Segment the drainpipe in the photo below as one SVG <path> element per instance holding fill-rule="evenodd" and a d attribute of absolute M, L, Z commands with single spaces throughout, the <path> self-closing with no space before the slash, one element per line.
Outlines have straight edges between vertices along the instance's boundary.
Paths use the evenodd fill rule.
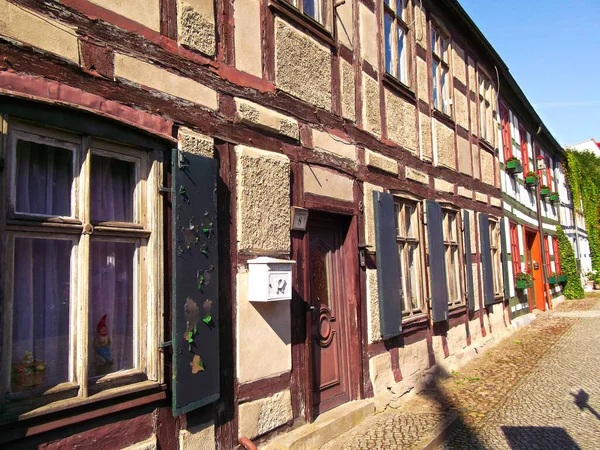
<path fill-rule="evenodd" d="M 551 294 L 548 283 L 548 279 L 549 275 L 546 269 L 546 257 L 544 249 L 544 244 L 543 242 L 544 238 L 542 222 L 541 202 L 540 187 L 539 182 L 536 191 L 538 228 L 538 230 L 540 237 L 540 244 L 542 269 L 544 286 L 544 290 L 546 297 L 547 301 L 548 309 L 552 309 L 552 305 Z M 534 147 L 534 162 L 536 166 L 535 169 L 537 172 L 537 158 L 539 155 L 535 154 L 535 144 Z M 536 134 L 536 138 L 542 130 L 542 125 L 541 123 Z"/>

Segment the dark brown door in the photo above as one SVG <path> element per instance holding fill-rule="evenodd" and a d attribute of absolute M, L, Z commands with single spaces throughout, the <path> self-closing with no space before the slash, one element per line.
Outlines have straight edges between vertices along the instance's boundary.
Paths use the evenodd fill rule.
<path fill-rule="evenodd" d="M 315 416 L 349 400 L 349 384 L 347 344 L 347 306 L 344 293 L 345 289 L 343 267 L 343 240 L 347 229 L 333 221 L 312 221 L 309 230 L 309 240 L 310 248 L 309 259 L 310 305 L 311 310 L 310 319 L 313 386 L 313 403 Z"/>

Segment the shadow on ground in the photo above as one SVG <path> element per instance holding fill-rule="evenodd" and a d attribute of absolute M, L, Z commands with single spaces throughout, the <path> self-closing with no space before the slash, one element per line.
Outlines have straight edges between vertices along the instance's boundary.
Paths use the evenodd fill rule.
<path fill-rule="evenodd" d="M 563 428 L 555 427 L 528 427 L 502 426 L 501 428 L 512 450 L 529 450 L 533 448 L 571 450 L 582 450 Z"/>

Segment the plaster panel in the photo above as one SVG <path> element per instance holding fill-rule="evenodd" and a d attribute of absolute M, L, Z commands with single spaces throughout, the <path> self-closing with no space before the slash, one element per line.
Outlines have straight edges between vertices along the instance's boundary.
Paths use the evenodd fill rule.
<path fill-rule="evenodd" d="M 480 136 L 480 128 L 478 122 L 478 111 L 477 102 L 470 101 L 472 102 L 469 102 L 471 112 L 470 119 L 471 129 L 471 133 L 476 136 Z"/>
<path fill-rule="evenodd" d="M 456 170 L 454 137 L 454 131 L 436 119 L 434 121 L 434 126 L 436 134 L 437 150 L 437 160 L 438 164 Z"/>
<path fill-rule="evenodd" d="M 462 186 L 459 186 L 458 189 L 458 195 L 465 198 L 472 199 L 472 194 L 473 194 L 472 190 L 469 189 Z"/>
<path fill-rule="evenodd" d="M 480 150 L 477 144 L 472 144 L 471 147 L 472 151 L 471 153 L 473 164 L 473 177 L 475 178 L 479 178 L 480 176 L 480 161 L 479 156 Z"/>
<path fill-rule="evenodd" d="M 368 325 L 369 342 L 376 342 L 381 340 L 380 318 L 378 286 L 377 269 L 367 269 L 367 303 Z"/>
<path fill-rule="evenodd" d="M 476 202 L 477 201 L 486 204 L 488 203 L 488 196 L 485 194 L 480 192 L 476 192 L 475 195 Z"/>
<path fill-rule="evenodd" d="M 441 179 L 435 179 L 434 182 L 434 188 L 439 191 L 449 193 L 454 193 L 454 184 Z"/>
<path fill-rule="evenodd" d="M 185 152 L 197 155 L 213 158 L 215 155 L 214 142 L 213 138 L 197 133 L 187 128 L 183 127 L 178 130 L 179 149 Z"/>
<path fill-rule="evenodd" d="M 452 355 L 456 355 L 460 353 L 467 347 L 466 332 L 466 328 L 464 324 L 460 324 L 456 326 L 449 329 L 447 333 L 447 339 L 449 354 Z"/>
<path fill-rule="evenodd" d="M 237 146 L 235 151 L 237 155 L 237 233 L 239 251 L 260 254 L 290 253 L 290 163 L 288 157 L 283 155 L 242 146 Z"/>
<path fill-rule="evenodd" d="M 399 144 L 406 149 L 414 153 L 416 152 L 415 113 L 415 107 L 392 93 L 386 89 L 385 94 L 387 122 L 387 129 L 389 139 Z"/>
<path fill-rule="evenodd" d="M 469 210 L 470 215 L 469 230 L 470 241 L 471 249 L 471 253 L 476 255 L 477 251 L 477 239 L 475 234 L 475 230 L 477 218 L 477 213 L 471 210 Z"/>
<path fill-rule="evenodd" d="M 475 305 L 474 310 L 476 311 L 480 309 L 480 304 L 481 298 L 479 290 L 479 286 L 478 263 L 472 264 L 473 277 L 474 295 Z M 473 232 L 470 239 L 475 240 Z M 475 248 L 472 244 L 472 248 Z"/>
<path fill-rule="evenodd" d="M 211 109 L 217 109 L 218 105 L 217 92 L 191 79 L 180 76 L 166 70 L 123 54 L 115 54 L 115 76 L 119 78 L 124 78 L 140 85 L 149 87 L 163 92 L 207 107 Z"/>
<path fill-rule="evenodd" d="M 275 75 L 277 87 L 291 94 L 320 108 L 331 110 L 331 54 L 329 50 L 305 34 L 297 30 L 279 18 L 275 19 Z"/>
<path fill-rule="evenodd" d="M 238 410 L 238 435 L 251 439 L 260 436 L 284 424 L 293 418 L 292 413 L 291 398 L 291 394 L 289 390 L 285 390 L 270 397 L 239 405 Z"/>
<path fill-rule="evenodd" d="M 7 36 L 54 54 L 75 63 L 79 64 L 79 48 L 78 39 L 75 31 L 59 22 L 46 18 L 42 19 L 32 13 L 29 13 L 16 5 L 5 0 L 0 0 L 0 34 Z"/>
<path fill-rule="evenodd" d="M 341 72 L 341 86 L 342 108 L 342 113 L 343 117 L 353 121 L 356 119 L 356 110 L 355 105 L 356 101 L 355 86 L 355 78 L 354 69 L 351 64 L 348 63 L 341 58 L 341 64 L 340 68 Z"/>
<path fill-rule="evenodd" d="M 458 165 L 458 170 L 462 173 L 472 176 L 472 160 L 469 141 L 461 136 L 457 136 Z"/>
<path fill-rule="evenodd" d="M 238 272 L 237 278 L 237 377 L 241 385 L 242 384 L 279 375 L 291 370 L 291 326 L 290 301 L 264 302 L 248 302 L 248 276 L 247 267 Z"/>
<path fill-rule="evenodd" d="M 416 42 L 422 46 L 423 48 L 427 48 L 427 34 L 428 36 L 427 27 L 427 20 L 424 8 L 421 2 L 414 7 L 415 14 L 416 32 Z"/>
<path fill-rule="evenodd" d="M 158 32 L 160 31 L 160 0 L 90 0 L 91 2 L 125 17 Z"/>
<path fill-rule="evenodd" d="M 478 87 L 475 75 L 475 63 L 473 59 L 469 57 L 468 56 L 467 62 L 468 66 L 469 86 L 470 90 L 473 92 L 478 92 Z"/>
<path fill-rule="evenodd" d="M 352 179 L 345 177 L 334 172 L 319 167 L 304 165 L 303 169 L 304 187 L 304 192 L 350 202 L 354 200 L 353 187 L 354 183 Z M 289 210 L 289 202 L 288 207 Z"/>
<path fill-rule="evenodd" d="M 487 151 L 481 149 L 481 170 L 482 172 L 481 181 L 487 184 L 495 185 L 494 162 L 494 156 Z"/>
<path fill-rule="evenodd" d="M 426 339 L 423 339 L 412 344 L 401 347 L 398 348 L 399 360 L 399 365 L 403 378 L 407 378 L 429 368 L 429 362 L 428 347 Z"/>
<path fill-rule="evenodd" d="M 467 71 L 464 51 L 454 40 L 452 44 L 453 64 L 453 68 L 454 76 L 466 86 Z"/>
<path fill-rule="evenodd" d="M 416 58 L 417 64 L 417 76 L 418 94 L 419 98 L 428 104 L 429 102 L 429 86 L 428 73 L 429 73 L 427 64 L 424 60 L 419 57 Z"/>
<path fill-rule="evenodd" d="M 251 74 L 262 78 L 262 55 L 261 51 L 262 45 L 261 39 L 260 8 L 260 3 L 255 0 L 236 0 L 234 3 L 235 43 L 235 65 L 237 69 Z"/>
<path fill-rule="evenodd" d="M 367 166 L 378 169 L 382 171 L 390 173 L 398 176 L 398 165 L 397 161 L 393 159 L 372 151 L 367 149 L 366 148 L 365 155 L 365 162 Z"/>
<path fill-rule="evenodd" d="M 461 92 L 456 89 L 454 91 L 454 97 L 455 117 L 457 124 L 464 128 L 465 130 L 469 130 L 469 123 L 468 108 L 467 97 Z"/>
<path fill-rule="evenodd" d="M 342 44 L 351 49 L 353 48 L 352 41 L 354 31 L 353 8 L 354 0 L 346 0 L 345 2 L 336 8 L 336 23 L 338 39 Z"/>
<path fill-rule="evenodd" d="M 364 73 L 363 74 L 362 80 L 363 82 L 363 125 L 364 129 L 378 136 L 381 134 L 381 122 L 380 105 L 379 86 L 377 81 Z"/>
<path fill-rule="evenodd" d="M 299 129 L 297 120 L 290 117 L 267 108 L 261 105 L 239 98 L 235 98 L 236 110 L 236 118 L 239 122 L 248 124 L 252 126 L 257 126 L 282 135 L 298 140 L 299 138 Z"/>
<path fill-rule="evenodd" d="M 363 185 L 364 198 L 363 199 L 365 219 L 365 241 L 367 245 L 371 245 L 375 249 L 375 228 L 374 207 L 373 192 L 383 192 L 383 188 L 366 182 Z"/>
<path fill-rule="evenodd" d="M 190 48 L 201 52 L 209 56 L 214 56 L 216 52 L 216 32 L 215 21 L 214 0 L 178 0 L 177 16 L 178 22 L 178 34 L 180 43 Z"/>
<path fill-rule="evenodd" d="M 414 169 L 410 167 L 406 167 L 405 172 L 406 179 L 418 182 L 424 184 L 429 184 L 429 176 L 427 173 Z"/>
<path fill-rule="evenodd" d="M 357 157 L 356 152 L 356 147 L 340 137 L 334 136 L 327 132 L 314 129 L 312 129 L 312 136 L 314 149 L 323 151 L 334 154 L 341 157 L 356 161 Z"/>
<path fill-rule="evenodd" d="M 433 157 L 433 144 L 432 139 L 431 118 L 426 114 L 419 112 L 420 130 L 420 135 L 421 155 L 422 159 L 428 161 L 432 161 Z"/>
<path fill-rule="evenodd" d="M 377 71 L 378 65 L 378 28 L 375 14 L 368 9 L 364 4 L 360 3 L 359 5 L 360 25 L 360 35 L 361 57 L 372 65 Z"/>
<path fill-rule="evenodd" d="M 490 197 L 490 202 L 492 206 L 498 207 L 502 207 L 502 200 L 498 198 L 494 197 Z"/>

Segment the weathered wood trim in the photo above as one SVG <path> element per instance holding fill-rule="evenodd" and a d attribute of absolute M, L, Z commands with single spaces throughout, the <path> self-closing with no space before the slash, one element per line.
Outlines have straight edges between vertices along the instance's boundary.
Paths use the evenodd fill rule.
<path fill-rule="evenodd" d="M 239 385 L 238 398 L 239 403 L 243 403 L 248 401 L 255 400 L 271 396 L 286 389 L 290 386 L 291 372 L 286 372 L 278 376 L 262 379 L 249 383 Z"/>

